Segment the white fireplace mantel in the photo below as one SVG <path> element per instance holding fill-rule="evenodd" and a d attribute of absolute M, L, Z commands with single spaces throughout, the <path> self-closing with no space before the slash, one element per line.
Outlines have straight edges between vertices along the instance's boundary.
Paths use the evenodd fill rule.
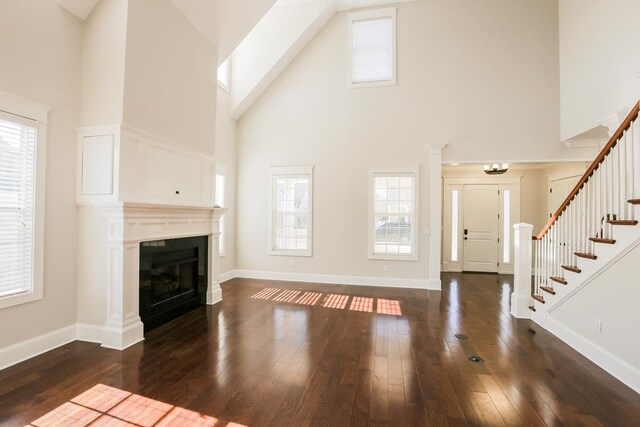
<path fill-rule="evenodd" d="M 105 347 L 123 349 L 143 339 L 143 326 L 139 314 L 139 254 L 140 242 L 198 236 L 208 236 L 209 264 L 207 303 L 214 304 L 222 300 L 222 294 L 218 281 L 218 246 L 220 218 L 226 209 L 213 208 L 215 189 L 215 158 L 193 150 L 177 141 L 169 141 L 132 127 L 116 124 L 78 129 L 77 202 L 79 206 L 78 269 L 78 339 L 100 343 Z"/>
<path fill-rule="evenodd" d="M 222 292 L 218 282 L 220 219 L 226 208 L 190 207 L 136 203 L 110 203 L 95 205 L 80 205 L 81 228 L 80 233 L 78 308 L 80 339 L 100 343 L 105 347 L 122 350 L 144 339 L 143 326 L 139 314 L 139 299 L 140 243 L 147 241 L 199 236 L 208 236 L 209 268 L 206 300 L 208 304 L 216 304 L 222 300 Z"/>

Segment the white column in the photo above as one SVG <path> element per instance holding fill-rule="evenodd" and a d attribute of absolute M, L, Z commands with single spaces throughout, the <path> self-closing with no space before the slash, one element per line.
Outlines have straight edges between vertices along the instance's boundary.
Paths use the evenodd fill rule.
<path fill-rule="evenodd" d="M 514 291 L 511 297 L 511 314 L 517 318 L 530 318 L 531 311 L 527 308 L 532 303 L 531 290 L 532 262 L 532 237 L 533 225 L 522 223 L 514 225 Z"/>
<path fill-rule="evenodd" d="M 124 214 L 121 207 L 108 214 L 107 260 L 107 318 L 102 331 L 102 346 L 115 349 L 122 350 L 144 339 L 144 327 L 139 315 L 139 241 L 125 241 L 125 225 Z"/>
<path fill-rule="evenodd" d="M 430 203 L 430 229 L 429 252 L 429 264 L 428 283 L 427 288 L 431 290 L 441 290 L 441 281 L 440 277 L 441 269 L 441 245 L 442 223 L 442 151 L 448 143 L 435 143 L 428 144 L 429 156 L 429 161 L 430 181 L 429 185 Z"/>
<path fill-rule="evenodd" d="M 220 222 L 221 216 L 228 210 L 224 208 L 214 208 L 214 212 L 212 218 L 212 232 L 209 236 L 209 260 L 208 283 L 207 293 L 206 297 L 208 305 L 213 305 L 222 301 L 222 291 L 219 282 L 219 238 L 221 233 L 220 228 Z"/>

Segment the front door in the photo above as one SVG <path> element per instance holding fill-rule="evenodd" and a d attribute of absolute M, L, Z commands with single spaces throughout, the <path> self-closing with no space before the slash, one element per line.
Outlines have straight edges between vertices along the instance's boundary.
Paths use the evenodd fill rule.
<path fill-rule="evenodd" d="M 499 192 L 497 185 L 464 185 L 464 204 L 463 225 L 464 258 L 463 271 L 492 272 L 498 272 L 499 220 Z"/>

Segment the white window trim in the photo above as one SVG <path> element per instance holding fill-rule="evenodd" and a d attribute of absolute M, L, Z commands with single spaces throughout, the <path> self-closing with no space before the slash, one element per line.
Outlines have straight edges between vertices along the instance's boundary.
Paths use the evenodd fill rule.
<path fill-rule="evenodd" d="M 221 207 L 226 208 L 227 206 L 227 202 L 228 176 L 227 172 L 228 170 L 226 165 L 220 162 L 216 162 L 216 168 L 215 175 L 223 175 L 224 179 L 225 186 L 223 195 L 224 197 Z M 219 252 L 219 257 L 223 257 L 226 256 L 227 238 L 227 221 L 222 219 L 222 218 L 226 216 L 224 213 L 220 218 L 223 225 L 221 230 L 221 236 L 223 239 L 223 250 Z M 218 190 L 216 181 L 215 191 L 217 192 Z"/>
<path fill-rule="evenodd" d="M 268 183 L 269 187 L 268 217 L 268 254 L 276 256 L 288 256 L 311 257 L 313 253 L 313 184 L 313 172 L 314 166 L 292 166 L 290 167 L 271 167 L 269 170 L 269 179 Z M 275 176 L 288 176 L 286 175 L 297 176 L 308 176 L 309 182 L 309 214 L 308 221 L 309 225 L 307 233 L 307 238 L 308 244 L 306 250 L 280 250 L 273 249 L 273 222 L 274 200 L 275 195 L 273 185 L 273 181 Z"/>
<path fill-rule="evenodd" d="M 33 248 L 34 252 L 32 278 L 32 288 L 30 292 L 7 296 L 0 298 L 0 309 L 43 299 L 44 235 L 45 191 L 46 157 L 46 149 L 48 114 L 51 108 L 38 103 L 6 93 L 0 91 L 0 111 L 17 117 L 17 119 L 33 121 L 32 125 L 37 129 L 35 178 L 34 241 Z"/>
<path fill-rule="evenodd" d="M 420 179 L 419 170 L 419 166 L 400 166 L 396 167 L 376 166 L 371 166 L 369 169 L 369 177 L 368 182 L 369 186 L 368 221 L 368 258 L 374 260 L 418 261 L 419 243 L 418 238 L 419 220 L 419 185 Z M 374 249 L 375 235 L 374 222 L 375 224 L 374 176 L 383 174 L 387 175 L 402 174 L 414 174 L 414 193 L 412 215 L 412 222 L 411 239 L 413 252 L 410 254 L 377 254 Z"/>
<path fill-rule="evenodd" d="M 391 7 L 355 12 L 348 14 L 348 87 L 353 88 L 384 86 L 397 85 L 397 44 L 396 23 L 397 7 Z M 382 18 L 392 18 L 392 76 L 391 80 L 385 81 L 357 82 L 353 82 L 353 23 L 357 21 L 379 19 Z"/>

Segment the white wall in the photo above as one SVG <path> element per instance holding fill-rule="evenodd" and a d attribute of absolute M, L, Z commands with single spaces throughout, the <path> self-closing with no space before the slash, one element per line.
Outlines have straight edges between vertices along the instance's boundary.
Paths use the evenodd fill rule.
<path fill-rule="evenodd" d="M 185 145 L 203 154 L 213 155 L 215 135 L 217 48 L 206 39 L 169 0 L 137 0 L 129 3 L 124 96 L 124 120 L 125 124 L 179 144 Z"/>
<path fill-rule="evenodd" d="M 126 36 L 128 1 L 124 0 L 103 0 L 98 3 L 85 22 L 83 37 L 82 68 L 82 98 L 81 121 L 82 126 L 89 126 L 122 123 L 123 109 Z"/>
<path fill-rule="evenodd" d="M 419 262 L 384 262 L 367 260 L 367 169 L 369 165 L 421 164 L 420 231 L 428 225 L 428 159 L 425 143 L 450 140 L 444 152 L 444 159 L 490 161 L 521 159 L 534 160 L 592 156 L 565 148 L 559 141 L 557 30 L 557 4 L 553 1 L 497 1 L 477 2 L 468 0 L 452 2 L 429 1 L 400 4 L 398 10 L 398 86 L 353 89 L 347 88 L 347 13 L 340 13 L 327 24 L 239 121 L 238 164 L 238 220 L 237 265 L 241 269 L 425 279 L 428 272 L 428 237 L 420 237 Z M 267 256 L 267 176 L 269 166 L 298 165 L 315 164 L 314 257 L 295 259 L 295 267 L 291 267 L 291 258 Z M 383 272 L 383 264 L 391 266 L 388 273 Z"/>
<path fill-rule="evenodd" d="M 11 37 L 0 37 L 0 57 L 4 58 L 0 70 L 0 90 L 50 106 L 46 176 L 44 298 L 38 301 L 0 310 L 0 348 L 76 323 L 76 264 L 77 210 L 75 202 L 75 129 L 80 119 L 80 99 L 82 32 L 82 22 L 59 6 L 55 0 L 0 1 L 0 26 L 3 34 Z"/>
<path fill-rule="evenodd" d="M 638 271 L 637 265 L 640 258 L 640 245 L 633 249 L 615 264 L 549 314 L 550 319 L 555 320 L 578 335 L 578 341 L 594 344 L 615 357 L 619 358 L 633 367 L 636 373 L 636 378 L 640 378 L 640 345 L 637 339 L 637 326 L 640 322 L 640 311 L 632 309 L 633 302 L 640 300 L 640 287 L 635 279 Z M 602 323 L 602 333 L 596 331 L 596 319 L 600 319 Z"/>
<path fill-rule="evenodd" d="M 627 112 L 629 106 L 640 100 L 640 24 L 640 3 L 636 0 L 559 0 L 560 45 L 560 71 L 562 136 L 563 140 L 590 129 L 594 123 L 620 111 Z"/>
<path fill-rule="evenodd" d="M 216 160 L 224 164 L 227 170 L 226 181 L 226 191 L 225 198 L 226 206 L 229 210 L 225 215 L 224 219 L 225 223 L 225 255 L 220 258 L 220 273 L 224 273 L 235 269 L 236 265 L 236 144 L 237 124 L 235 120 L 230 117 L 230 106 L 229 93 L 218 87 L 216 119 L 216 137 L 215 146 Z"/>

